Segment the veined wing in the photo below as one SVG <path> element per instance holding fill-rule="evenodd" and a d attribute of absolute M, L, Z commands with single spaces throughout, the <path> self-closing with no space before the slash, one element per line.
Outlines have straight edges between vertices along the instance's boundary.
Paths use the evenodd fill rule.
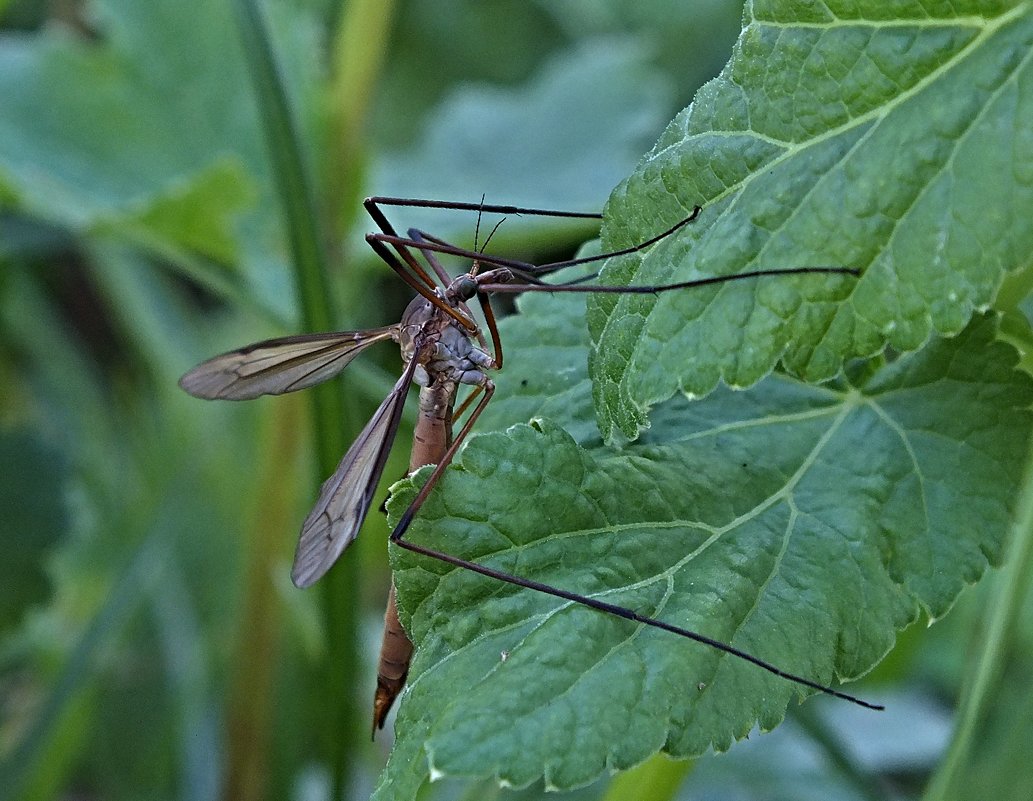
<path fill-rule="evenodd" d="M 327 380 L 342 371 L 354 357 L 375 342 L 395 338 L 400 326 L 394 325 L 370 330 L 298 335 L 262 341 L 209 359 L 186 373 L 179 381 L 180 387 L 193 396 L 206 399 L 246 400 L 265 395 L 274 395 L 303 389 Z"/>
<path fill-rule="evenodd" d="M 315 506 L 303 524 L 291 575 L 296 587 L 308 587 L 323 576 L 355 538 L 371 504 L 374 492 L 381 476 L 397 430 L 407 392 L 412 381 L 417 361 L 414 355 L 399 380 L 346 453 L 333 475 L 324 482 Z"/>

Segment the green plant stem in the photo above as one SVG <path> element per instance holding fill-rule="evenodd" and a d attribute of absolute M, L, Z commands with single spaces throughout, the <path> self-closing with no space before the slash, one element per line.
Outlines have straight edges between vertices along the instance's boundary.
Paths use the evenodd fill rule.
<path fill-rule="evenodd" d="M 362 146 L 377 79 L 381 71 L 387 50 L 387 42 L 395 5 L 394 0 L 352 0 L 345 5 L 337 28 L 333 53 L 333 76 L 329 91 L 330 133 L 328 180 L 324 192 L 332 217 L 334 230 L 342 237 L 357 212 L 362 183 L 361 177 L 365 160 Z"/>
<path fill-rule="evenodd" d="M 1024 480 L 1020 491 L 1017 512 L 1005 565 L 997 579 L 987 610 L 987 621 L 980 631 L 985 631 L 985 636 L 975 650 L 979 657 L 966 683 L 951 744 L 923 797 L 923 801 L 946 801 L 961 798 L 959 781 L 970 758 L 977 727 L 984 717 L 988 703 L 992 700 L 994 686 L 1003 672 L 1014 626 L 1028 590 L 1028 577 L 1033 566 L 1033 451 L 1027 461 Z"/>
<path fill-rule="evenodd" d="M 602 801 L 632 801 L 636 799 L 649 799 L 649 801 L 668 801 L 675 797 L 685 778 L 695 766 L 695 760 L 675 760 L 662 754 L 656 754 L 638 766 L 617 776 L 612 780 Z"/>
<path fill-rule="evenodd" d="M 264 458 L 258 485 L 258 501 L 255 518 L 249 527 L 251 538 L 247 548 L 249 561 L 245 574 L 244 597 L 232 667 L 235 677 L 227 709 L 227 766 L 223 797 L 240 801 L 259 801 L 270 797 L 268 784 L 272 730 L 275 720 L 273 705 L 275 671 L 282 657 L 280 645 L 280 610 L 275 589 L 269 578 L 273 569 L 278 569 L 283 543 L 283 533 L 293 526 L 292 492 L 297 483 L 293 468 L 297 463 L 300 398 L 286 397 L 264 418 L 261 439 Z"/>
<path fill-rule="evenodd" d="M 256 0 L 237 0 L 235 7 L 270 156 L 292 254 L 295 284 L 301 307 L 302 327 L 309 331 L 331 330 L 334 320 L 328 276 L 328 267 L 311 181 L 306 170 L 303 148 L 263 16 Z M 325 715 L 321 727 L 321 755 L 331 768 L 334 800 L 343 797 L 343 788 L 349 786 L 350 766 L 347 757 L 358 744 L 358 726 L 352 725 L 358 713 L 349 690 L 351 678 L 357 673 L 357 623 L 347 596 L 358 592 L 359 574 L 355 560 L 343 560 L 322 581 L 325 628 L 328 646 L 322 698 Z M 309 391 L 313 409 L 313 432 L 319 477 L 333 472 L 345 446 L 341 423 L 344 416 L 343 398 L 335 384 L 323 384 Z"/>

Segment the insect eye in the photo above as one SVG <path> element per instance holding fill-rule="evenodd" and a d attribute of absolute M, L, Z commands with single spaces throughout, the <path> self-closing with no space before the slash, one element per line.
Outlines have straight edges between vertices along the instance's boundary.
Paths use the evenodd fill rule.
<path fill-rule="evenodd" d="M 478 285 L 475 279 L 468 275 L 460 277 L 456 283 L 455 289 L 458 296 L 463 300 L 467 300 L 474 297 L 477 293 L 478 289 Z"/>

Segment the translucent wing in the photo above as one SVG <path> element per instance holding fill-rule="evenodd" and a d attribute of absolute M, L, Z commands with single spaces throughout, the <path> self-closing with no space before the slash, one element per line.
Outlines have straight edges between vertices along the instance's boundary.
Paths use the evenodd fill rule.
<path fill-rule="evenodd" d="M 246 400 L 265 395 L 275 395 L 307 388 L 337 375 L 364 349 L 375 342 L 396 338 L 399 325 L 368 330 L 292 336 L 262 341 L 209 359 L 186 373 L 179 381 L 180 387 L 193 396 L 206 399 Z"/>
<path fill-rule="evenodd" d="M 407 392 L 412 381 L 417 359 L 413 358 L 396 384 L 344 456 L 334 474 L 324 482 L 315 506 L 303 524 L 291 575 L 296 587 L 307 587 L 321 578 L 354 539 L 370 507 L 373 495 L 381 476 L 396 433 Z"/>

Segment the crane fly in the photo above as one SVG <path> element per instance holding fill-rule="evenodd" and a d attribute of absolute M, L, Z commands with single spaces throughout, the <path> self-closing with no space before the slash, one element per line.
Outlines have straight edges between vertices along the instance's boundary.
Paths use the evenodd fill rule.
<path fill-rule="evenodd" d="M 492 294 L 526 292 L 656 293 L 765 276 L 816 273 L 858 274 L 857 270 L 841 267 L 806 267 L 762 270 L 653 286 L 605 286 L 586 283 L 594 274 L 563 283 L 547 283 L 542 279 L 563 268 L 642 251 L 695 220 L 702 210 L 698 207 L 669 229 L 630 248 L 590 257 L 538 265 L 463 249 L 415 228 L 399 237 L 381 206 L 423 207 L 505 214 L 601 219 L 601 215 L 485 204 L 374 197 L 363 204 L 380 231 L 366 235 L 367 244 L 417 293 L 397 324 L 375 329 L 291 336 L 263 341 L 207 360 L 181 377 L 180 386 L 193 396 L 208 399 L 242 400 L 300 390 L 333 378 L 370 345 L 391 339 L 400 345 L 404 368 L 401 376 L 344 456 L 335 472 L 323 483 L 316 504 L 303 523 L 291 575 L 297 587 L 308 587 L 322 577 L 356 536 L 368 512 L 397 432 L 410 385 L 419 385 L 419 410 L 409 468 L 411 473 L 424 465 L 436 465 L 390 535 L 390 541 L 402 548 L 493 579 L 546 594 L 687 638 L 744 660 L 784 679 L 874 710 L 883 708 L 782 669 L 749 653 L 696 632 L 606 602 L 495 569 L 411 542 L 404 537 L 413 519 L 493 395 L 496 386 L 489 375 L 503 367 L 502 346 L 489 298 Z M 374 731 L 382 726 L 406 679 L 412 646 L 398 620 L 393 583 L 387 609 L 374 706 Z M 469 259 L 474 263 L 468 272 L 452 278 L 437 259 L 437 252 Z M 475 300 L 481 310 L 487 337 L 467 304 Z M 460 386 L 473 388 L 456 412 L 454 408 Z M 469 409 L 468 417 L 456 435 L 452 424 Z M 431 272 L 422 266 L 415 253 L 421 254 Z"/>

